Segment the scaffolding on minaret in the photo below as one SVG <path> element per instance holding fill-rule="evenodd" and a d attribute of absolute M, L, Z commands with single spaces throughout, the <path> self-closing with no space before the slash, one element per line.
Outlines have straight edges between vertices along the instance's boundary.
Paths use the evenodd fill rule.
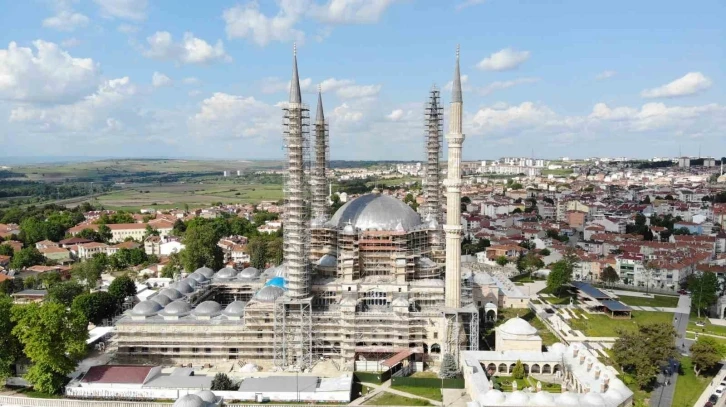
<path fill-rule="evenodd" d="M 435 231 L 431 233 L 431 245 L 433 252 L 434 260 L 441 264 L 445 261 L 442 211 L 443 199 L 441 187 L 441 174 L 440 167 L 442 159 L 443 119 L 443 109 L 441 105 L 439 90 L 434 86 L 429 93 L 429 97 L 425 107 L 425 149 L 426 155 L 425 176 L 423 181 L 425 200 L 422 216 L 424 220 L 430 223 L 434 221 L 436 225 Z"/>
<path fill-rule="evenodd" d="M 322 224 L 328 220 L 329 214 L 328 180 L 327 173 L 329 166 L 329 141 L 328 124 L 325 119 L 323 110 L 322 95 L 320 87 L 318 88 L 318 100 L 316 116 L 313 126 L 315 137 L 315 156 L 311 179 L 312 195 L 312 222 L 315 224 Z"/>

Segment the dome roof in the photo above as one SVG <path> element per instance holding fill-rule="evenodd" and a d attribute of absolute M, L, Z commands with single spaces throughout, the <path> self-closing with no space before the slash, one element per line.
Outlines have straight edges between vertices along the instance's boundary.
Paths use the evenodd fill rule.
<path fill-rule="evenodd" d="M 606 403 L 602 396 L 599 393 L 589 392 L 582 398 L 583 405 L 588 406 L 597 407 L 606 405 Z"/>
<path fill-rule="evenodd" d="M 329 223 L 338 228 L 344 228 L 349 221 L 355 228 L 365 230 L 395 230 L 400 225 L 405 230 L 413 229 L 422 223 L 420 216 L 407 204 L 390 196 L 371 193 L 359 197 L 343 205 L 332 217 Z"/>
<path fill-rule="evenodd" d="M 223 314 L 231 316 L 241 316 L 244 314 L 245 306 L 246 308 L 246 303 L 242 301 L 235 301 L 227 305 L 227 306 L 223 312 Z"/>
<path fill-rule="evenodd" d="M 535 394 L 531 399 L 532 404 L 542 406 L 548 406 L 555 405 L 554 398 L 549 392 L 540 391 Z"/>
<path fill-rule="evenodd" d="M 188 277 L 183 279 L 182 278 L 181 282 L 188 284 L 190 287 L 195 288 L 200 284 L 194 279 Z"/>
<path fill-rule="evenodd" d="M 528 395 L 518 390 L 508 395 L 506 402 L 506 404 L 510 405 L 519 406 L 524 406 L 528 404 L 529 399 Z"/>
<path fill-rule="evenodd" d="M 161 294 L 158 294 L 149 299 L 152 301 L 159 303 L 162 307 L 167 305 L 168 304 L 173 301 L 170 298 L 165 295 Z"/>
<path fill-rule="evenodd" d="M 166 306 L 161 313 L 162 315 L 169 316 L 182 316 L 187 314 L 191 311 L 191 307 L 188 302 L 178 300 L 171 303 Z"/>
<path fill-rule="evenodd" d="M 198 282 L 199 283 L 207 281 L 208 279 L 204 274 L 195 272 L 191 274 L 186 278 L 192 279 Z"/>
<path fill-rule="evenodd" d="M 277 286 L 271 285 L 266 285 L 255 294 L 254 299 L 261 302 L 274 302 L 278 298 L 284 294 L 284 289 Z"/>
<path fill-rule="evenodd" d="M 217 401 L 217 397 L 212 391 L 208 390 L 202 390 L 204 391 L 197 392 L 195 395 L 199 397 L 204 401 L 208 403 L 214 403 Z"/>
<path fill-rule="evenodd" d="M 222 278 L 234 278 L 238 273 L 239 272 L 235 269 L 230 267 L 226 267 L 221 269 L 216 273 L 215 277 Z"/>
<path fill-rule="evenodd" d="M 148 301 L 143 301 L 134 306 L 131 313 L 136 316 L 152 316 L 157 314 L 163 307 L 158 303 L 154 301 L 146 300 Z"/>
<path fill-rule="evenodd" d="M 553 353 L 562 354 L 566 353 L 567 349 L 566 345 L 563 344 L 559 342 L 552 344 L 548 349 L 548 351 Z"/>
<path fill-rule="evenodd" d="M 266 282 L 264 286 L 273 286 L 278 287 L 284 289 L 286 284 L 285 279 L 282 277 L 274 277 Z"/>
<path fill-rule="evenodd" d="M 481 405 L 494 404 L 500 404 L 504 402 L 506 396 L 501 390 L 492 389 L 488 391 L 483 395 L 483 399 L 484 403 L 480 402 Z"/>
<path fill-rule="evenodd" d="M 221 312 L 222 308 L 220 304 L 214 301 L 205 301 L 201 303 L 192 311 L 194 315 L 199 316 L 213 316 L 217 315 Z"/>
<path fill-rule="evenodd" d="M 502 325 L 499 328 L 502 332 L 513 335 L 533 335 L 537 333 L 537 329 L 535 328 L 526 321 L 518 317 L 516 317 L 507 321 Z"/>
<path fill-rule="evenodd" d="M 162 290 L 158 293 L 164 295 L 172 300 L 177 300 L 183 297 L 183 295 L 177 290 L 173 288 L 166 288 Z"/>
<path fill-rule="evenodd" d="M 205 267 L 198 268 L 193 274 L 196 273 L 202 274 L 204 276 L 208 279 L 212 277 L 214 274 L 214 270 L 205 266 Z"/>
<path fill-rule="evenodd" d="M 176 290 L 183 294 L 189 294 L 193 292 L 194 288 L 190 285 L 184 281 L 181 281 L 170 285 L 171 288 Z"/>
<path fill-rule="evenodd" d="M 334 256 L 327 254 L 325 254 L 318 260 L 317 265 L 321 267 L 324 267 L 333 268 L 337 267 L 337 258 Z"/>
<path fill-rule="evenodd" d="M 579 407 L 580 403 L 577 396 L 573 393 L 569 392 L 565 392 L 556 397 L 556 402 L 557 406 L 568 407 Z"/>
<path fill-rule="evenodd" d="M 253 279 L 258 277 L 262 273 L 256 268 L 252 267 L 248 267 L 244 269 L 237 275 L 237 278 L 244 279 Z"/>
<path fill-rule="evenodd" d="M 207 407 L 208 403 L 198 396 L 196 395 L 188 394 L 179 398 L 171 407 Z"/>

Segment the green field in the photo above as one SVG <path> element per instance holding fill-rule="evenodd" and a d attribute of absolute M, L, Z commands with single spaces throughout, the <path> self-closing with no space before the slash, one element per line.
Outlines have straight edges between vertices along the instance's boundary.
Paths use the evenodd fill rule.
<path fill-rule="evenodd" d="M 696 376 L 692 366 L 691 359 L 684 356 L 681 360 L 681 366 L 676 384 L 675 392 L 672 406 L 693 406 L 715 375 L 711 372 L 701 372 L 700 378 Z"/>
<path fill-rule="evenodd" d="M 391 406 L 429 406 L 432 404 L 429 402 L 424 400 L 406 397 L 401 396 L 389 393 L 382 392 L 375 396 L 363 405 Z"/>
<path fill-rule="evenodd" d="M 393 389 L 429 399 L 438 401 L 442 401 L 443 397 L 441 389 L 437 388 L 419 387 L 411 386 L 392 386 L 391 388 Z"/>
<path fill-rule="evenodd" d="M 696 325 L 697 318 L 692 318 L 689 322 L 687 330 L 700 333 L 705 333 L 722 336 L 726 337 L 726 326 L 712 325 L 708 319 L 702 320 L 705 324 L 704 326 L 700 326 Z"/>
<path fill-rule="evenodd" d="M 649 298 L 630 296 L 618 296 L 618 299 L 622 302 L 628 305 L 637 306 L 664 307 L 673 308 L 677 307 L 679 298 L 674 296 L 665 296 L 655 295 L 653 299 Z"/>
<path fill-rule="evenodd" d="M 571 326 L 573 330 L 578 330 L 587 336 L 594 337 L 617 337 L 617 329 L 635 329 L 637 324 L 652 323 L 661 322 L 670 324 L 675 314 L 666 312 L 656 312 L 634 311 L 631 319 L 612 319 L 608 316 L 600 314 L 587 314 L 588 319 L 570 319 L 567 323 Z"/>

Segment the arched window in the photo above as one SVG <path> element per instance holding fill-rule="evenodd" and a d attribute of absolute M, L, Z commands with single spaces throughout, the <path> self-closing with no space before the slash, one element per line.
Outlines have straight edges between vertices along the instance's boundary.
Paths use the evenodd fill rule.
<path fill-rule="evenodd" d="M 539 365 L 537 364 L 533 364 L 531 367 L 531 373 L 536 374 L 542 373 Z"/>
<path fill-rule="evenodd" d="M 430 353 L 435 354 L 439 354 L 441 353 L 441 349 L 439 344 L 433 344 L 431 347 Z"/>
<path fill-rule="evenodd" d="M 506 364 L 502 363 L 501 363 L 498 368 L 498 372 L 501 373 L 508 373 L 507 367 Z"/>
<path fill-rule="evenodd" d="M 553 369 L 553 373 L 557 373 L 557 372 L 561 371 L 561 366 L 559 364 L 555 364 Z"/>
<path fill-rule="evenodd" d="M 496 372 L 497 368 L 497 367 L 494 363 L 490 363 L 487 367 L 487 371 L 494 372 Z"/>
<path fill-rule="evenodd" d="M 525 364 L 527 363 L 523 364 L 524 370 L 526 374 L 530 373 L 530 369 L 529 364 Z"/>
<path fill-rule="evenodd" d="M 512 372 L 514 369 L 516 365 L 517 364 L 513 363 L 509 366 L 509 371 L 507 372 Z"/>

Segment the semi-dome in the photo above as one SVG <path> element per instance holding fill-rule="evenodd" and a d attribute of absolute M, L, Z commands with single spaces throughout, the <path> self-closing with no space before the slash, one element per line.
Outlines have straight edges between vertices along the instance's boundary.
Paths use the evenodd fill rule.
<path fill-rule="evenodd" d="M 336 257 L 329 254 L 325 254 L 318 260 L 317 265 L 320 267 L 333 268 L 337 267 L 337 259 Z"/>
<path fill-rule="evenodd" d="M 162 307 L 167 305 L 168 304 L 173 301 L 170 298 L 165 295 L 161 294 L 158 294 L 149 299 L 151 300 L 150 301 L 156 302 L 162 306 Z"/>
<path fill-rule="evenodd" d="M 212 277 L 214 274 L 214 270 L 205 266 L 205 267 L 198 268 L 194 273 L 198 273 L 203 275 L 204 276 L 208 279 Z"/>
<path fill-rule="evenodd" d="M 171 407 L 206 407 L 210 405 L 197 395 L 188 394 L 179 398 Z"/>
<path fill-rule="evenodd" d="M 199 316 L 214 316 L 219 315 L 222 309 L 221 305 L 214 301 L 205 301 L 201 303 L 192 311 L 194 315 Z"/>
<path fill-rule="evenodd" d="M 199 397 L 204 401 L 208 403 L 214 403 L 217 401 L 217 397 L 212 391 L 208 390 L 204 390 L 196 393 L 194 394 Z"/>
<path fill-rule="evenodd" d="M 556 397 L 556 405 L 564 407 L 578 407 L 580 404 L 580 402 L 575 394 L 570 392 L 565 392 Z"/>
<path fill-rule="evenodd" d="M 170 285 L 171 288 L 176 290 L 183 294 L 189 294 L 193 292 L 195 290 L 189 284 L 183 281 L 181 281 Z"/>
<path fill-rule="evenodd" d="M 177 300 L 183 297 L 183 295 L 177 290 L 173 288 L 165 288 L 158 293 L 166 296 L 172 300 Z"/>
<path fill-rule="evenodd" d="M 254 279 L 258 277 L 261 273 L 257 268 L 253 267 L 248 267 L 244 269 L 237 275 L 237 278 L 242 279 Z"/>
<path fill-rule="evenodd" d="M 507 321 L 502 325 L 498 328 L 501 332 L 513 335 L 533 335 L 537 333 L 537 329 L 535 328 L 526 321 L 518 317 L 516 317 Z"/>
<path fill-rule="evenodd" d="M 134 306 L 131 312 L 133 316 L 152 316 L 157 314 L 163 307 L 158 303 L 154 301 L 149 300 L 143 301 Z"/>
<path fill-rule="evenodd" d="M 194 272 L 187 277 L 190 279 L 192 279 L 200 283 L 206 282 L 208 279 L 206 276 L 201 273 Z"/>
<path fill-rule="evenodd" d="M 540 391 L 535 394 L 530 400 L 532 404 L 540 406 L 550 406 L 555 405 L 554 398 L 550 393 L 544 391 Z"/>
<path fill-rule="evenodd" d="M 278 298 L 284 294 L 285 290 L 280 287 L 272 285 L 266 285 L 255 294 L 254 299 L 261 302 L 274 302 Z"/>
<path fill-rule="evenodd" d="M 511 393 L 507 396 L 506 404 L 516 406 L 524 406 L 528 404 L 529 399 L 528 395 L 523 392 L 518 390 Z"/>
<path fill-rule="evenodd" d="M 166 306 L 161 313 L 162 315 L 169 316 L 182 316 L 187 314 L 191 311 L 191 307 L 188 302 L 182 301 L 174 301 Z"/>
<path fill-rule="evenodd" d="M 408 204 L 390 196 L 372 193 L 359 197 L 343 205 L 332 217 L 329 223 L 338 228 L 344 228 L 349 222 L 355 228 L 365 230 L 396 230 L 399 225 L 405 230 L 413 229 L 422 224 L 420 216 Z"/>
<path fill-rule="evenodd" d="M 220 278 L 233 278 L 237 275 L 238 271 L 235 269 L 230 267 L 226 267 L 221 269 L 216 273 L 215 277 Z"/>
<path fill-rule="evenodd" d="M 246 307 L 246 303 L 242 301 L 234 301 L 228 305 L 223 312 L 224 315 L 233 316 L 242 316 Z"/>

